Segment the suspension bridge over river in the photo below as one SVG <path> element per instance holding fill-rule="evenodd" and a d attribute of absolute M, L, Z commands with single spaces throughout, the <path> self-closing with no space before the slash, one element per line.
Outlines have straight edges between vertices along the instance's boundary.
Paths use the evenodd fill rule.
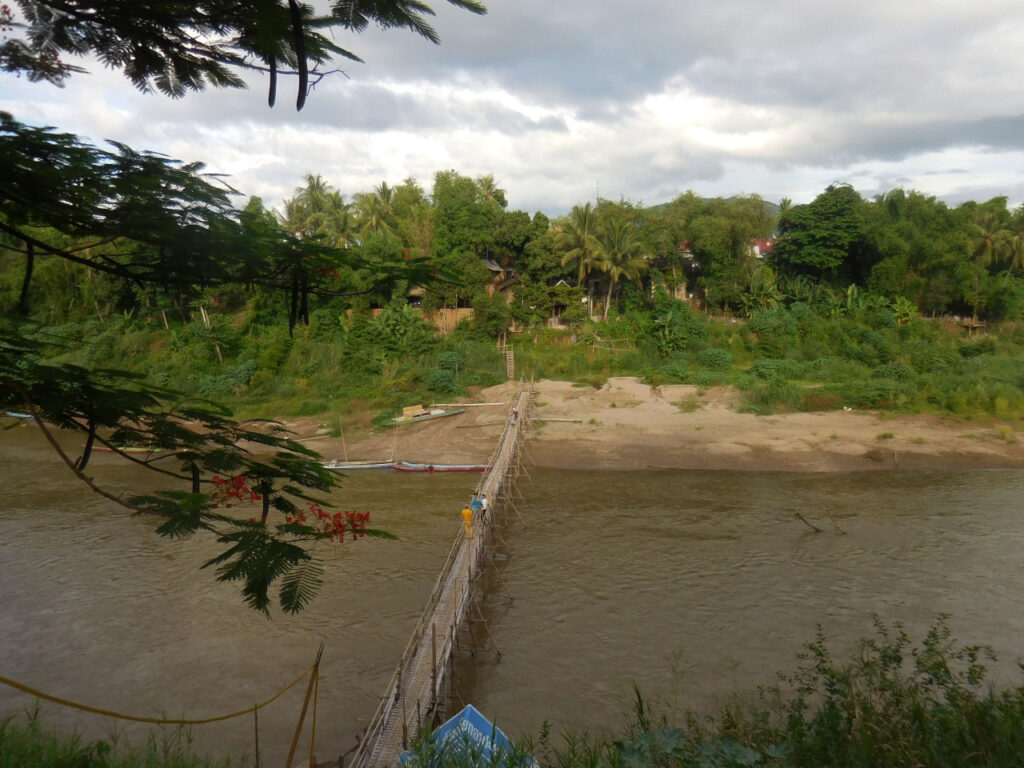
<path fill-rule="evenodd" d="M 485 515 L 475 514 L 473 520 L 473 537 L 469 537 L 460 529 L 409 642 L 353 757 L 350 768 L 395 768 L 402 751 L 407 748 L 421 727 L 442 720 L 447 701 L 446 686 L 451 687 L 452 667 L 460 633 L 466 630 L 481 573 L 495 539 L 494 518 L 499 509 L 512 504 L 511 493 L 520 471 L 522 448 L 532 411 L 532 387 L 522 387 L 515 397 L 502 433 L 477 491 L 491 500 L 491 511 Z"/>

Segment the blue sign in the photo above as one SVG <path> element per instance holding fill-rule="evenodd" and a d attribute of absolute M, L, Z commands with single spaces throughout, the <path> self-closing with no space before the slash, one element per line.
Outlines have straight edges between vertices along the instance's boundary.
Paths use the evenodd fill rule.
<path fill-rule="evenodd" d="M 441 747 L 449 745 L 457 749 L 469 748 L 477 755 L 489 761 L 492 754 L 496 752 L 507 756 L 513 749 L 512 743 L 506 735 L 471 705 L 467 705 L 463 710 L 455 715 L 435 730 L 432 736 L 435 743 Z M 399 766 L 403 766 L 412 755 L 412 751 L 406 751 L 400 757 Z"/>

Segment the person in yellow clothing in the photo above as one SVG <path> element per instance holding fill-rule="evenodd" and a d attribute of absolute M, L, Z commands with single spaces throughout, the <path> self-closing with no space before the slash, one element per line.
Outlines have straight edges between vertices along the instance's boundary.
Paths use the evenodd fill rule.
<path fill-rule="evenodd" d="M 466 538 L 471 539 L 473 538 L 472 520 L 473 513 L 469 506 L 465 506 L 462 510 L 461 513 L 464 523 L 464 529 Z"/>

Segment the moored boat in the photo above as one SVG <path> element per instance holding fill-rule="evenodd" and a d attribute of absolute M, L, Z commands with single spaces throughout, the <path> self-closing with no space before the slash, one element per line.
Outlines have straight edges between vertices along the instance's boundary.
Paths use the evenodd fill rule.
<path fill-rule="evenodd" d="M 390 468 L 391 462 L 387 460 L 379 461 L 374 460 L 360 461 L 347 461 L 331 460 L 333 461 L 323 462 L 322 465 L 325 469 L 336 471 L 344 471 L 374 469 L 386 469 Z"/>
<path fill-rule="evenodd" d="M 390 468 L 400 471 L 409 472 L 481 472 L 488 469 L 490 465 L 482 464 L 440 464 L 418 463 L 403 461 L 390 463 Z"/>
<path fill-rule="evenodd" d="M 449 410 L 435 409 L 428 412 L 422 412 L 418 415 L 412 416 L 408 416 L 404 415 L 393 419 L 392 423 L 399 424 L 418 423 L 424 421 L 457 415 L 465 412 L 466 408 L 457 408 Z"/>

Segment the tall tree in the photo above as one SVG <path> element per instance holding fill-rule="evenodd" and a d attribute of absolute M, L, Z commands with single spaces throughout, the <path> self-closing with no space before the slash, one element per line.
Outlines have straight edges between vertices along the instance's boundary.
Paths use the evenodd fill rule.
<path fill-rule="evenodd" d="M 980 215 L 972 224 L 972 249 L 971 256 L 983 266 L 988 267 L 994 265 L 998 266 L 1006 262 L 1011 255 L 1013 246 L 1013 232 L 1004 227 L 1004 223 L 996 213 L 987 212 Z"/>
<path fill-rule="evenodd" d="M 600 227 L 598 236 L 599 248 L 597 259 L 597 267 L 608 276 L 609 283 L 604 305 L 603 320 L 607 322 L 613 291 L 622 278 L 638 279 L 648 269 L 648 261 L 643 251 L 643 246 L 637 235 L 635 225 L 623 217 L 612 216 Z"/>
<path fill-rule="evenodd" d="M 601 247 L 598 237 L 598 218 L 595 210 L 588 201 L 584 206 L 574 206 L 568 218 L 564 222 L 564 227 L 560 239 L 565 252 L 562 257 L 562 265 L 576 264 L 577 269 L 577 284 L 582 286 L 588 275 L 597 268 Z"/>
<path fill-rule="evenodd" d="M 394 213 L 393 205 L 394 191 L 383 180 L 380 185 L 372 191 L 367 193 L 360 193 L 355 196 L 355 211 L 358 230 L 361 238 L 365 239 L 372 235 L 388 235 L 392 233 Z"/>
<path fill-rule="evenodd" d="M 835 272 L 851 258 L 854 250 L 862 240 L 864 219 L 863 209 L 864 203 L 859 194 L 848 185 L 831 185 L 810 204 L 791 207 L 779 220 L 779 236 L 773 247 L 773 260 L 782 268 L 796 274 L 809 273 L 821 279 Z"/>

